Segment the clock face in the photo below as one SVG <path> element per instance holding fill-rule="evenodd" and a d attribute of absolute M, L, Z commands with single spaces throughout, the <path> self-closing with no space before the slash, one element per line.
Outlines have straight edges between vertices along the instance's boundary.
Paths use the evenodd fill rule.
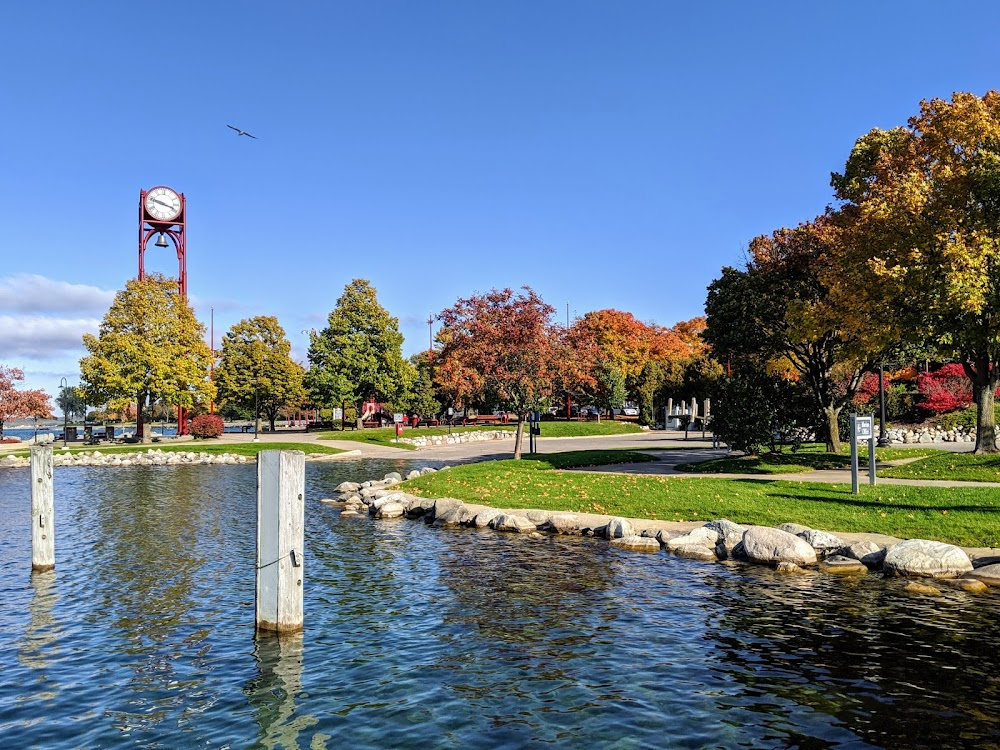
<path fill-rule="evenodd" d="M 179 195 L 170 188 L 162 187 L 155 187 L 146 193 L 144 205 L 149 216 L 156 220 L 165 221 L 176 218 L 181 213 L 181 201 Z"/>

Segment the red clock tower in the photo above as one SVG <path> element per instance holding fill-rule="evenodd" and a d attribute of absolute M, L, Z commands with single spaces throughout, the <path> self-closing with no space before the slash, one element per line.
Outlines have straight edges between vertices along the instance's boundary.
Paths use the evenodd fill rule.
<path fill-rule="evenodd" d="M 186 301 L 187 293 L 186 252 L 186 201 L 184 195 L 164 186 L 158 186 L 148 190 L 140 190 L 139 213 L 139 234 L 138 279 L 142 281 L 145 277 L 145 254 L 149 241 L 156 235 L 155 247 L 170 247 L 171 242 L 175 249 L 179 267 L 178 278 L 178 292 Z M 178 435 L 186 435 L 188 431 L 185 410 L 178 406 Z M 143 427 L 143 419 L 140 409 L 137 418 L 137 434 L 141 439 Z"/>

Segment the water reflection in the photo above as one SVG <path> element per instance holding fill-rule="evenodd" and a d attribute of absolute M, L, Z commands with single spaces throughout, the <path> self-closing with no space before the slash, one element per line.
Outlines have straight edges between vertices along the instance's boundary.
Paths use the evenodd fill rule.
<path fill-rule="evenodd" d="M 35 684 L 28 690 L 22 699 L 32 701 L 43 701 L 57 698 L 60 687 L 51 679 L 49 671 L 53 662 L 61 656 L 61 630 L 53 612 L 59 598 L 55 571 L 31 572 L 30 583 L 32 592 L 28 606 L 28 623 L 18 646 L 17 661 L 35 677 Z"/>
<path fill-rule="evenodd" d="M 998 747 L 1000 636 L 994 625 L 997 599 L 954 592 L 938 599 L 906 597 L 896 582 L 818 576 L 780 577 L 764 569 L 696 563 L 666 555 L 622 552 L 596 540 L 524 536 L 434 528 L 410 521 L 341 520 L 337 509 L 316 502 L 343 479 L 365 479 L 406 465 L 332 463 L 307 465 L 305 632 L 298 635 L 253 634 L 255 477 L 252 466 L 160 467 L 124 470 L 78 467 L 57 472 L 57 508 L 70 522 L 58 524 L 59 571 L 29 577 L 30 534 L 26 534 L 27 472 L 0 472 L 0 562 L 10 569 L 0 580 L 0 737 L 10 747 L 240 747 L 465 748 L 530 747 L 813 748 Z"/>
<path fill-rule="evenodd" d="M 259 730 L 259 740 L 252 746 L 264 748 L 298 748 L 300 734 L 318 723 L 314 715 L 297 713 L 297 701 L 302 693 L 303 639 L 302 634 L 282 634 L 258 633 L 255 639 L 254 658 L 257 664 L 258 674 L 244 686 L 249 704 L 255 709 L 255 717 Z M 309 746 L 317 750 L 325 748 L 328 737 L 317 734 L 309 742 Z"/>
<path fill-rule="evenodd" d="M 983 711 L 983 705 L 1000 705 L 1000 683 L 994 674 L 995 646 L 988 645 L 994 634 L 989 610 L 996 605 L 996 597 L 977 598 L 955 590 L 939 600 L 906 596 L 902 581 L 887 581 L 874 577 L 837 577 L 814 574 L 790 579 L 766 570 L 748 568 L 736 577 L 708 576 L 705 582 L 717 591 L 713 605 L 718 609 L 706 634 L 720 652 L 713 669 L 743 686 L 741 692 L 720 699 L 720 704 L 732 717 L 746 717 L 751 711 L 759 722 L 762 704 L 768 706 L 767 724 L 792 736 L 788 728 L 826 724 L 816 735 L 830 740 L 846 731 L 874 747 L 899 748 L 938 747 L 1000 747 L 1000 717 L 993 711 Z M 985 703 L 960 700 L 972 688 Z M 816 721 L 816 713 L 833 718 L 833 723 Z"/>

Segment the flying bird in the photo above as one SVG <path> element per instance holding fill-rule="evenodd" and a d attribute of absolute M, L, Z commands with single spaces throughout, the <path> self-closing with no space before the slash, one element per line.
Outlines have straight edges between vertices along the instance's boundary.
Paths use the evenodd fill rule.
<path fill-rule="evenodd" d="M 237 132 L 238 136 L 247 136 L 256 139 L 256 137 L 250 133 L 233 126 L 227 124 L 227 127 Z"/>

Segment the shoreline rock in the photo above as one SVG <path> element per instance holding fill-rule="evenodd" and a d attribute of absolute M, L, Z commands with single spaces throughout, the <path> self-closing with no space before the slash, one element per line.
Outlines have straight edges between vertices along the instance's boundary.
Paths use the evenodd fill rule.
<path fill-rule="evenodd" d="M 665 551 L 683 558 L 704 561 L 735 560 L 766 565 L 781 573 L 806 573 L 812 571 L 835 576 L 864 576 L 872 572 L 914 579 L 904 589 L 907 593 L 938 596 L 944 594 L 939 588 L 917 582 L 930 577 L 954 590 L 978 595 L 1000 586 L 1000 563 L 986 564 L 986 557 L 977 569 L 970 554 L 954 545 L 920 539 L 900 540 L 880 535 L 836 534 L 789 522 L 778 527 L 744 526 L 722 518 L 704 523 L 659 521 L 583 513 L 541 511 L 536 509 L 504 509 L 468 503 L 454 498 L 430 499 L 386 489 L 396 483 L 396 476 L 388 475 L 383 479 L 356 483 L 344 482 L 336 488 L 344 502 L 343 516 L 358 516 L 422 518 L 426 523 L 440 526 L 486 528 L 538 538 L 547 535 L 571 535 L 604 538 L 612 548 L 650 553 Z M 428 473 L 434 469 L 409 471 L 407 479 Z M 978 556 L 983 550 L 970 550 Z"/>

